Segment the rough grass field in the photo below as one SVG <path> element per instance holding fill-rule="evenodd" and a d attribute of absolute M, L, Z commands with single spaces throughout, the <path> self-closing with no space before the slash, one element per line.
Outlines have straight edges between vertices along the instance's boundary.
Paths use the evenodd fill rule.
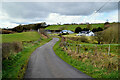
<path fill-rule="evenodd" d="M 56 43 L 53 49 L 54 49 L 54 50 L 56 54 L 57 55 L 66 62 L 79 70 L 85 73 L 94 78 L 100 78 L 104 79 L 105 78 L 110 78 L 108 79 L 113 78 L 118 78 L 118 71 L 117 67 L 115 70 L 115 66 L 117 63 L 113 61 L 118 60 L 114 57 L 109 57 L 105 55 L 104 56 L 100 56 L 99 54 L 95 56 L 94 54 L 94 56 L 88 53 L 80 54 L 80 55 L 76 53 L 72 54 L 69 53 L 69 50 L 66 50 L 66 51 L 59 46 L 60 42 L 60 41 Z M 110 59 L 113 63 L 111 66 L 111 64 L 109 65 L 106 64 L 109 62 Z M 107 68 L 102 68 L 100 67 L 101 65 L 105 65 L 106 67 Z M 95 66 L 92 64 L 96 64 Z M 99 62 L 102 61 L 103 63 Z M 89 54 L 90 56 L 87 55 Z M 112 67 L 113 69 L 110 68 Z M 100 65 L 98 64 L 100 63 Z"/>
<path fill-rule="evenodd" d="M 58 30 L 62 27 L 64 27 L 68 30 L 76 31 L 74 30 L 78 27 L 85 28 L 88 26 L 85 24 L 84 25 L 82 24 L 80 25 L 53 25 L 49 26 L 46 28 L 44 29 L 54 30 Z M 102 27 L 103 29 L 104 25 L 104 24 L 91 24 L 92 28 L 95 28 Z"/>
<path fill-rule="evenodd" d="M 81 36 L 76 36 L 77 33 L 72 33 L 74 34 L 62 35 L 64 37 L 79 37 Z"/>
<path fill-rule="evenodd" d="M 74 48 L 76 48 L 79 47 L 75 45 L 80 45 L 79 50 L 81 52 L 86 52 L 84 53 L 88 52 L 91 53 L 96 50 L 98 52 L 99 52 L 103 53 L 108 54 L 109 46 L 110 48 L 110 54 L 113 54 L 118 55 L 119 47 L 119 45 L 117 44 L 110 44 L 110 47 L 109 44 L 100 44 L 98 45 L 96 40 L 93 39 L 93 36 L 86 36 L 86 40 L 87 38 L 86 42 L 82 42 L 81 40 L 82 39 L 80 38 L 84 36 L 75 37 L 67 37 L 66 35 L 65 43 L 66 41 L 69 45 L 68 47 L 68 45 L 66 46 L 72 50 L 76 51 L 78 50 Z"/>
<path fill-rule="evenodd" d="M 35 41 L 39 39 L 40 38 L 40 34 L 36 32 L 23 32 L 21 33 L 8 34 L 2 34 L 2 41 L 3 43 L 8 42 L 15 42 L 28 41 Z"/>

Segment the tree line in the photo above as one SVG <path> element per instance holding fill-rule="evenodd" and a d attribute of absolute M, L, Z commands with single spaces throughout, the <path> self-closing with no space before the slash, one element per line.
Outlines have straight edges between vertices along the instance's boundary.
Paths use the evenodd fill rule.
<path fill-rule="evenodd" d="M 47 27 L 45 22 L 42 23 L 32 24 L 25 25 L 21 25 L 20 23 L 20 25 L 13 28 L 12 31 L 19 32 L 21 32 L 31 30 L 38 30 L 40 28 L 46 28 Z"/>
<path fill-rule="evenodd" d="M 87 28 L 83 28 L 83 30 L 81 27 L 77 27 L 75 30 L 75 33 L 78 33 L 82 31 L 89 31 L 91 29 Z M 103 28 L 99 27 L 98 28 L 94 28 L 93 27 L 92 32 L 96 32 L 103 31 Z"/>

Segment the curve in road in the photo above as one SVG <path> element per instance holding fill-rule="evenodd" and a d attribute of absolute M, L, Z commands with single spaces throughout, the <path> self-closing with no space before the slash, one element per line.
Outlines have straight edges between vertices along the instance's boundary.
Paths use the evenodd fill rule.
<path fill-rule="evenodd" d="M 52 38 L 54 39 L 44 45 L 38 48 L 32 53 L 30 58 L 29 61 L 27 69 L 25 74 L 25 78 L 92 78 L 87 75 L 79 71 L 68 64 L 55 55 L 54 50 L 53 52 L 53 47 L 55 44 L 59 39 L 57 38 Z"/>

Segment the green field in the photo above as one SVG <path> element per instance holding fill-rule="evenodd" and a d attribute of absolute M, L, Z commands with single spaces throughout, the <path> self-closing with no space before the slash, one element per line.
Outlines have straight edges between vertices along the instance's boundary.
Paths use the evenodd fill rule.
<path fill-rule="evenodd" d="M 82 24 L 80 25 L 53 25 L 49 26 L 46 28 L 44 29 L 54 30 L 58 30 L 62 27 L 66 27 L 67 31 L 68 30 L 76 31 L 74 30 L 78 27 L 85 28 L 88 26 L 85 24 L 84 25 Z M 104 24 L 91 24 L 92 28 L 95 28 L 102 27 L 103 29 L 104 25 Z"/>
<path fill-rule="evenodd" d="M 36 32 L 23 32 L 21 33 L 8 34 L 2 34 L 2 40 L 3 44 L 5 42 L 15 42 L 28 41 L 35 41 L 39 39 L 40 38 L 40 34 Z"/>
<path fill-rule="evenodd" d="M 4 34 L 0 35 L 1 37 L 2 35 L 2 42 L 3 42 L 2 44 L 7 47 L 4 48 L 4 50 L 7 51 L 6 54 L 4 52 L 3 54 L 7 55 L 8 54 L 7 58 L 3 58 L 2 63 L 3 68 L 2 71 L 2 78 L 17 78 L 22 79 L 24 76 L 24 74 L 26 70 L 29 59 L 29 58 L 31 54 L 37 47 L 41 46 L 47 42 L 48 42 L 53 38 L 46 38 L 42 36 L 42 35 L 37 32 L 22 32 L 22 33 L 6 34 Z M 17 49 L 17 50 L 21 48 L 16 44 L 16 45 L 16 46 L 11 46 L 13 47 L 9 49 L 11 49 L 10 51 L 8 50 L 10 46 L 10 44 L 5 44 L 6 43 L 10 43 L 13 45 L 15 45 L 15 44 L 12 44 L 14 43 L 21 43 L 22 41 L 22 50 L 18 52 L 17 52 L 13 49 Z"/>
<path fill-rule="evenodd" d="M 11 53 L 11 54 L 8 59 L 3 60 L 2 63 L 3 68 L 2 69 L 2 76 L 3 80 L 5 78 L 14 78 L 18 79 L 16 78 L 21 79 L 25 78 L 24 77 L 25 71 L 26 71 L 29 59 L 32 52 L 36 50 L 35 49 L 50 41 L 51 39 L 52 38 L 48 38 L 40 37 L 42 38 L 38 41 L 31 42 L 27 42 L 23 43 L 23 50 L 19 52 L 16 54 Z M 19 37 L 22 35 L 23 34 L 28 34 L 32 36 L 32 33 L 33 33 L 33 34 L 36 39 L 39 38 L 37 33 L 36 32 L 27 32 L 25 33 L 21 33 L 21 35 L 19 33 L 20 36 Z M 31 38 L 28 38 L 31 36 L 27 37 L 28 39 L 27 39 L 24 37 L 23 36 L 21 40 L 18 41 L 26 40 L 28 41 L 30 39 L 30 40 L 34 40 Z M 14 35 L 18 35 L 18 34 L 14 34 Z M 34 35 L 36 34 L 37 36 Z"/>

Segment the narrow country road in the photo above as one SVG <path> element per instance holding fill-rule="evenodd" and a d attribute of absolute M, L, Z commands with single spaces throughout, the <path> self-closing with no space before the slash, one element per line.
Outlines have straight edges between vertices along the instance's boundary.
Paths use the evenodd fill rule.
<path fill-rule="evenodd" d="M 24 77 L 27 78 L 92 78 L 87 75 L 79 71 L 68 64 L 55 55 L 54 50 L 53 52 L 53 47 L 55 43 L 60 39 L 57 38 L 52 38 L 54 39 L 44 45 L 36 49 L 32 54 L 29 60 L 28 67 L 27 69 Z"/>

